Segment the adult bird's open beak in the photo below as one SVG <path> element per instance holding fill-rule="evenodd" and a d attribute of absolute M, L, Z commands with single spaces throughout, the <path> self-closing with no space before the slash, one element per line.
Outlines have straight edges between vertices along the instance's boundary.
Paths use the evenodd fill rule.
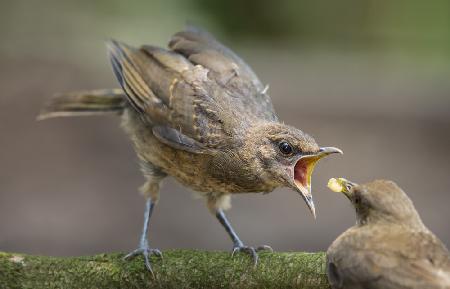
<path fill-rule="evenodd" d="M 316 154 L 312 154 L 301 156 L 297 161 L 294 167 L 294 177 L 292 181 L 292 186 L 300 193 L 314 217 L 316 218 L 315 208 L 311 192 L 311 179 L 312 173 L 318 161 L 323 158 L 331 154 L 340 153 L 338 154 L 343 154 L 342 150 L 334 147 L 322 147 Z"/>

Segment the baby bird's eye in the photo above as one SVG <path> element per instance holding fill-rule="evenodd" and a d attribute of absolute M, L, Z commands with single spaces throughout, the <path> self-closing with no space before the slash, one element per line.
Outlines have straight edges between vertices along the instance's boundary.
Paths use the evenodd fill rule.
<path fill-rule="evenodd" d="M 293 147 L 288 142 L 284 141 L 283 141 L 279 143 L 279 149 L 283 154 L 288 155 L 292 154 L 293 150 Z"/>

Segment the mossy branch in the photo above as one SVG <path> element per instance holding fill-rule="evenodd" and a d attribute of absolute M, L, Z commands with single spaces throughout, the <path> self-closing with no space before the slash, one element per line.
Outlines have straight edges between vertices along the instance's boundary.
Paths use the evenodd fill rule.
<path fill-rule="evenodd" d="M 136 289 L 151 288 L 316 288 L 329 288 L 325 272 L 325 256 L 324 252 L 314 253 L 260 253 L 260 261 L 257 267 L 253 268 L 250 257 L 243 255 L 237 255 L 232 259 L 228 252 L 214 252 L 190 250 L 169 250 L 164 252 L 164 260 L 152 256 L 154 278 L 144 267 L 143 258 L 138 257 L 131 261 L 123 261 L 123 254 L 105 254 L 83 257 L 54 257 L 34 256 L 22 254 L 0 253 L 0 288 L 14 289 L 19 288 L 48 289 L 55 288 L 100 289 L 104 288 L 111 289 L 117 288 L 124 289 L 132 288 Z"/>

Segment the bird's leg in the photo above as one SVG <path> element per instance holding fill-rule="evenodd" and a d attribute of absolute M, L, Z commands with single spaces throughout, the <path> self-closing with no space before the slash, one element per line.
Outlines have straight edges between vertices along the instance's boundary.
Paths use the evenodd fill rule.
<path fill-rule="evenodd" d="M 148 240 L 148 233 L 149 223 L 155 204 L 150 197 L 146 202 L 146 206 L 144 220 L 144 224 L 143 229 L 140 240 L 139 247 L 125 256 L 124 259 L 127 260 L 141 254 L 144 256 L 145 265 L 148 270 L 153 274 L 153 272 L 149 258 L 152 254 L 162 258 L 162 252 L 158 249 L 154 249 L 149 247 Z"/>
<path fill-rule="evenodd" d="M 252 257 L 254 265 L 256 266 L 258 262 L 258 256 L 257 251 L 266 250 L 273 251 L 271 247 L 266 245 L 260 246 L 255 249 L 254 247 L 244 245 L 243 243 L 235 232 L 225 215 L 222 209 L 216 209 L 216 217 L 225 229 L 228 234 L 233 241 L 233 245 L 232 256 L 234 256 L 236 252 L 243 252 L 247 253 Z"/>
<path fill-rule="evenodd" d="M 145 266 L 152 274 L 154 276 L 151 264 L 149 259 L 151 255 L 155 255 L 162 258 L 162 254 L 160 250 L 151 248 L 148 243 L 148 229 L 153 211 L 153 209 L 158 202 L 159 198 L 159 186 L 161 182 L 167 175 L 159 169 L 159 168 L 148 162 L 142 162 L 141 164 L 142 170 L 147 178 L 147 182 L 141 187 L 141 191 L 146 199 L 145 207 L 144 222 L 144 226 L 142 230 L 141 238 L 139 243 L 139 247 L 124 257 L 125 261 L 141 254 L 144 256 Z"/>

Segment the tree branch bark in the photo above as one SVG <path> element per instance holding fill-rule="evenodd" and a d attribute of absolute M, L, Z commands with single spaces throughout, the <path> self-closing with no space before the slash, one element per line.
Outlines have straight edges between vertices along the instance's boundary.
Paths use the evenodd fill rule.
<path fill-rule="evenodd" d="M 48 257 L 9 253 L 0 253 L 0 288 L 14 289 L 19 288 L 30 288 L 37 289 L 41 288 L 88 289 L 112 289 L 174 288 L 307 288 L 322 289 L 329 288 L 325 272 L 325 253 L 275 253 L 261 252 L 258 266 L 254 269 L 250 257 L 240 253 L 232 259 L 228 252 L 214 252 L 191 250 L 169 250 L 164 252 L 164 260 L 152 256 L 154 277 L 145 269 L 142 256 L 130 261 L 122 260 L 123 254 L 105 254 L 83 257 Z"/>

